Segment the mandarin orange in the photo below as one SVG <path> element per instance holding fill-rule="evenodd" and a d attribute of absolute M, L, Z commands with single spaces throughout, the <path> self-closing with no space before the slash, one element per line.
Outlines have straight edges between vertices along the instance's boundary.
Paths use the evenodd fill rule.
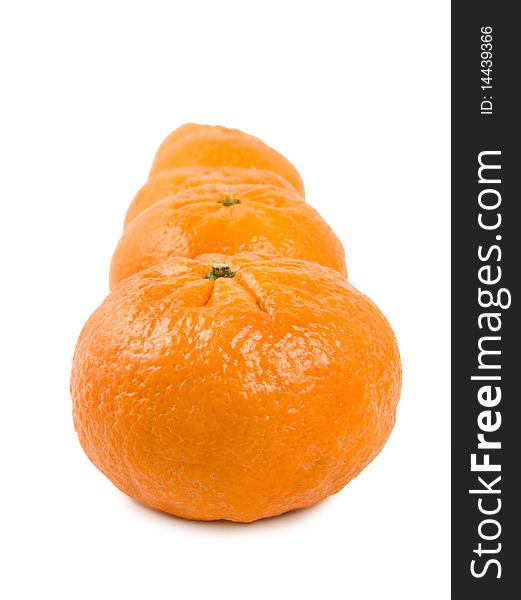
<path fill-rule="evenodd" d="M 392 329 L 378 308 L 335 270 L 312 262 L 244 253 L 233 256 L 209 255 L 192 258 L 172 258 L 122 281 L 89 319 L 79 338 L 74 357 L 71 382 L 74 422 L 82 445 L 91 461 L 120 489 L 143 504 L 187 519 L 250 521 L 309 506 L 340 490 L 380 452 L 393 427 L 401 382 L 400 357 Z"/>
<path fill-rule="evenodd" d="M 186 124 L 173 132 L 163 141 L 156 154 L 151 170 L 151 176 L 163 170 L 174 167 L 201 166 L 213 167 L 218 166 L 242 167 L 269 170 L 281 176 L 293 186 L 304 197 L 304 188 L 302 180 L 296 168 L 281 154 L 267 145 L 259 139 L 236 129 L 230 129 L 225 127 L 191 124 Z"/>
<path fill-rule="evenodd" d="M 190 188 L 219 183 L 227 185 L 244 184 L 268 184 L 292 190 L 295 190 L 284 178 L 273 172 L 261 169 L 234 167 L 179 167 L 161 171 L 156 175 L 151 176 L 138 192 L 134 198 L 127 212 L 125 220 L 126 227 L 133 219 L 150 206 L 163 199 Z"/>
<path fill-rule="evenodd" d="M 344 252 L 342 245 L 332 230 L 317 212 L 309 204 L 305 203 L 297 192 L 271 185 L 232 185 L 216 184 L 189 189 L 157 202 L 141 213 L 126 227 L 113 256 L 110 272 L 110 282 L 112 287 L 124 278 L 173 256 L 182 256 L 192 258 L 200 254 L 215 252 L 229 254 L 245 251 L 265 252 L 313 261 L 333 268 L 346 276 Z"/>

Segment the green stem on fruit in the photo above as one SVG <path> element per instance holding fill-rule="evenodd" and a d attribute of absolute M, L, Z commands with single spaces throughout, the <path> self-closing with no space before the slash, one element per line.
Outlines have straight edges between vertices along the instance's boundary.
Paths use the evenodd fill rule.
<path fill-rule="evenodd" d="M 219 201 L 222 205 L 227 207 L 242 203 L 240 201 L 240 200 L 231 195 L 225 195 L 223 199 L 219 200 Z"/>
<path fill-rule="evenodd" d="M 232 270 L 230 265 L 225 263 L 213 263 L 211 266 L 211 270 L 206 274 L 205 278 L 212 280 L 215 280 L 222 277 L 227 278 L 233 278 L 236 273 Z"/>

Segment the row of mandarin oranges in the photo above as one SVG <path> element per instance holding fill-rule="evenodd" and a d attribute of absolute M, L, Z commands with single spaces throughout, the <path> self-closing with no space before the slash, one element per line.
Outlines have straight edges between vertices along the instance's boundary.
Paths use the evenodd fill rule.
<path fill-rule="evenodd" d="M 110 273 L 111 285 L 170 256 L 195 256 L 211 252 L 232 254 L 243 251 L 267 252 L 288 257 L 313 261 L 346 274 L 343 248 L 336 235 L 316 211 L 304 201 L 304 187 L 299 173 L 287 159 L 257 138 L 234 129 L 185 125 L 168 136 L 157 152 L 148 181 L 139 192 L 128 209 L 124 234 L 115 252 Z"/>
<path fill-rule="evenodd" d="M 401 369 L 397 343 L 391 327 L 377 307 L 348 282 L 343 248 L 333 231 L 304 198 L 304 187 L 298 171 L 287 159 L 255 137 L 233 129 L 188 124 L 170 134 L 157 151 L 148 182 L 138 191 L 127 212 L 123 234 L 113 257 L 110 272 L 111 293 L 90 318 L 78 339 L 71 378 L 74 422 L 83 448 L 90 459 L 118 488 L 144 504 L 180 517 L 205 520 L 224 519 L 247 522 L 311 505 L 341 489 L 379 453 L 392 429 L 401 386 Z"/>

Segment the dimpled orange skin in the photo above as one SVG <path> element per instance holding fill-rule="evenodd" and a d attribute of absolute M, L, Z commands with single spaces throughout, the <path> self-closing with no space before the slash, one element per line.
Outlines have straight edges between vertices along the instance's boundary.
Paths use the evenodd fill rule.
<path fill-rule="evenodd" d="M 311 505 L 340 490 L 380 452 L 393 427 L 401 383 L 400 357 L 393 331 L 377 306 L 333 270 L 309 262 L 244 253 L 234 256 L 208 255 L 192 259 L 174 258 L 126 280 L 116 287 L 90 318 L 80 336 L 74 357 L 71 384 L 74 422 L 83 448 L 92 462 L 121 490 L 145 505 L 188 519 L 249 522 Z M 235 277 L 205 278 L 216 262 L 228 265 Z"/>
<path fill-rule="evenodd" d="M 226 185 L 243 184 L 269 184 L 291 190 L 295 190 L 285 179 L 273 172 L 261 169 L 232 167 L 179 167 L 162 171 L 151 177 L 143 187 L 138 191 L 127 212 L 125 219 L 125 227 L 137 216 L 147 208 L 158 201 L 187 189 L 209 184 L 221 183 Z"/>
<path fill-rule="evenodd" d="M 203 166 L 227 166 L 263 169 L 271 171 L 281 176 L 293 186 L 304 197 L 304 186 L 301 178 L 295 167 L 282 155 L 259 139 L 236 129 L 231 129 L 224 127 L 193 124 L 187 124 L 173 131 L 161 144 L 156 154 L 151 170 L 150 175 L 154 175 L 163 170 L 174 167 Z"/>
<path fill-rule="evenodd" d="M 312 261 L 334 268 L 345 276 L 346 272 L 344 252 L 341 242 L 320 215 L 295 192 L 271 185 L 230 185 L 214 184 L 190 189 L 155 203 L 133 220 L 124 231 L 113 256 L 110 272 L 110 282 L 111 288 L 125 278 L 173 256 L 193 257 L 210 252 L 229 254 L 245 251 L 264 252 Z M 231 197 L 240 203 L 228 206 L 221 203 Z"/>

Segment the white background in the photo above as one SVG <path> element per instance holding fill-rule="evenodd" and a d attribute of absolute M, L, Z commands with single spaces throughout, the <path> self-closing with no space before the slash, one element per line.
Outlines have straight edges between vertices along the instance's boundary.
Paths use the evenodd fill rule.
<path fill-rule="evenodd" d="M 12 0 L 0 8 L 1 97 L 0 134 L 1 349 L 2 567 L 0 594 L 4 599 L 193 599 L 320 598 L 441 600 L 449 597 L 449 2 L 304 1 L 32 2 Z M 252 132 L 289 157 L 304 176 L 308 200 L 332 224 L 345 245 L 351 281 L 380 305 L 395 328 L 403 356 L 404 384 L 396 428 L 381 455 L 342 492 L 314 508 L 250 525 L 192 523 L 144 509 L 117 491 L 86 459 L 73 431 L 68 383 L 71 355 L 82 324 L 107 293 L 108 268 L 128 204 L 145 179 L 156 148 L 169 131 L 187 121 L 226 125 Z"/>

